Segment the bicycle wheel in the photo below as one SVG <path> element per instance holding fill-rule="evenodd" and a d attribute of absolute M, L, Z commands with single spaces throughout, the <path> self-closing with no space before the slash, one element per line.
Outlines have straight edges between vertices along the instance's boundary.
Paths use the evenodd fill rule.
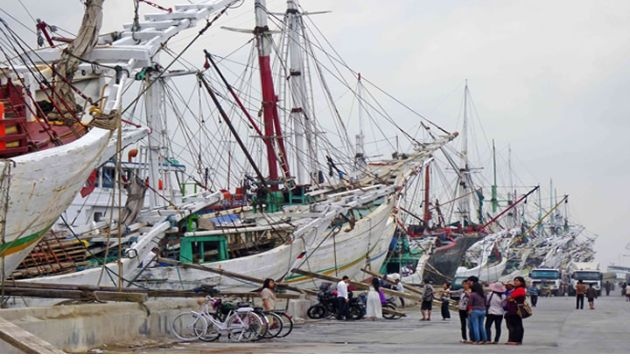
<path fill-rule="evenodd" d="M 383 315 L 382 313 L 383 318 L 393 320 L 391 319 L 396 319 L 400 316 L 393 313 L 388 313 L 384 311 L 383 310 Z M 391 304 L 386 304 L 382 307 L 383 309 L 396 310 L 396 307 Z"/>
<path fill-rule="evenodd" d="M 270 324 L 269 318 L 265 315 L 265 313 L 262 308 L 255 308 L 253 312 L 258 315 L 261 319 L 263 323 L 264 326 L 260 334 L 261 337 L 266 337 Z"/>
<path fill-rule="evenodd" d="M 206 318 L 204 317 L 206 320 L 207 324 L 205 332 L 204 332 L 199 335 L 199 339 L 205 342 L 212 342 L 218 339 L 221 335 L 220 331 L 217 330 L 217 329 L 210 318 Z M 215 319 L 218 320 L 217 316 L 213 313 L 209 313 L 210 316 Z"/>
<path fill-rule="evenodd" d="M 179 340 L 190 341 L 197 339 L 206 332 L 207 323 L 204 317 L 200 313 L 194 312 L 184 312 L 177 315 L 171 324 L 171 328 L 172 332 Z"/>
<path fill-rule="evenodd" d="M 252 312 L 238 312 L 230 316 L 227 323 L 228 337 L 230 340 L 239 342 L 242 341 L 254 341 L 259 339 L 264 336 L 264 332 L 265 326 L 263 320 L 256 314 Z"/>
<path fill-rule="evenodd" d="M 286 312 L 280 311 L 276 311 L 275 313 L 279 315 L 282 320 L 282 326 L 283 330 L 281 332 L 277 337 L 281 337 L 280 338 L 288 336 L 292 331 L 293 329 L 293 323 L 294 325 L 292 318 Z"/>
<path fill-rule="evenodd" d="M 277 337 L 281 333 L 283 328 L 283 324 L 281 316 L 274 312 L 265 312 L 266 319 L 268 320 L 268 327 L 267 331 L 264 336 L 266 338 L 272 338 Z"/>
<path fill-rule="evenodd" d="M 312 319 L 319 319 L 323 318 L 326 313 L 326 310 L 323 305 L 319 304 L 318 304 L 311 306 L 307 311 L 307 316 Z"/>

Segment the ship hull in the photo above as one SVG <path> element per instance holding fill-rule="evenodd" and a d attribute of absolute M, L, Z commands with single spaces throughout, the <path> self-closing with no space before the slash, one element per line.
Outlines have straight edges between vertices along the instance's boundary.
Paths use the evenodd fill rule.
<path fill-rule="evenodd" d="M 102 129 L 94 128 L 83 137 L 69 144 L 0 161 L 0 188 L 1 192 L 0 203 L 0 226 L 2 241 L 0 248 L 0 272 L 8 277 L 37 244 L 71 202 L 75 195 L 83 185 L 91 171 L 96 167 L 112 133 Z"/>
<path fill-rule="evenodd" d="M 434 283 L 440 284 L 450 280 L 454 277 L 458 267 L 463 258 L 465 253 L 471 246 L 482 238 L 482 235 L 476 235 L 472 236 L 464 236 L 456 238 L 456 240 L 446 246 L 438 247 L 429 258 L 424 271 L 423 278 L 428 279 Z"/>

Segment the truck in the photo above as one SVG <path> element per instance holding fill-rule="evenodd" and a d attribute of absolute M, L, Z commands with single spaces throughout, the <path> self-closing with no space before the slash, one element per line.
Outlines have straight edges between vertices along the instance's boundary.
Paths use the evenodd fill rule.
<path fill-rule="evenodd" d="M 551 296 L 549 295 L 558 296 L 564 294 L 563 289 L 561 272 L 559 269 L 539 267 L 541 268 L 535 268 L 530 271 L 529 276 L 532 285 L 536 285 L 540 291 L 540 296 Z"/>
<path fill-rule="evenodd" d="M 588 286 L 592 283 L 597 292 L 598 296 L 601 294 L 602 282 L 603 275 L 599 268 L 599 264 L 595 262 L 573 262 L 569 265 L 570 281 L 568 292 L 571 297 L 576 293 L 575 289 L 576 285 L 580 280 Z"/>

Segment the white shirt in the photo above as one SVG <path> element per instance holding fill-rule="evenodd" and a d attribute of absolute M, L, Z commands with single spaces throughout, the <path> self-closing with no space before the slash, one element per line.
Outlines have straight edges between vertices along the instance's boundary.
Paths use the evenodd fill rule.
<path fill-rule="evenodd" d="M 486 305 L 490 307 L 488 307 L 488 314 L 497 315 L 501 315 L 501 316 L 505 313 L 502 304 L 504 298 L 502 294 L 495 292 L 489 292 L 486 301 Z"/>
<path fill-rule="evenodd" d="M 399 282 L 396 286 L 396 290 L 400 292 L 404 292 L 404 287 L 402 283 L 403 282 Z"/>
<path fill-rule="evenodd" d="M 342 280 L 338 282 L 337 287 L 337 297 L 341 297 L 347 299 L 348 299 L 348 295 L 347 284 Z"/>
<path fill-rule="evenodd" d="M 630 285 L 627 285 L 625 291 L 626 295 L 630 295 Z"/>

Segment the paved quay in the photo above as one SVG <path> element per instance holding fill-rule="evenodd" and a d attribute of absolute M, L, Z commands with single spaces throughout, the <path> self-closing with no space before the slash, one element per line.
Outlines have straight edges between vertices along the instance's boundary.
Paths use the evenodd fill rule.
<path fill-rule="evenodd" d="M 507 330 L 503 321 L 500 345 L 474 345 L 461 343 L 459 317 L 451 312 L 452 320 L 442 321 L 439 311 L 434 309 L 431 321 L 420 321 L 419 306 L 405 310 L 409 316 L 397 320 L 361 321 L 311 320 L 296 326 L 288 337 L 251 343 L 232 343 L 223 338 L 213 343 L 193 342 L 189 343 L 165 342 L 131 348 L 105 348 L 96 352 L 139 353 L 197 353 L 244 354 L 249 353 L 262 354 L 266 353 L 309 354 L 317 353 L 338 354 L 363 354 L 367 353 L 398 354 L 461 354 L 468 353 L 491 354 L 585 354 L 589 353 L 630 354 L 630 303 L 618 295 L 597 298 L 595 310 L 589 310 L 587 301 L 583 310 L 575 310 L 575 297 L 558 297 L 540 298 L 533 316 L 524 321 L 525 333 L 523 346 L 502 345 L 507 341 Z"/>

